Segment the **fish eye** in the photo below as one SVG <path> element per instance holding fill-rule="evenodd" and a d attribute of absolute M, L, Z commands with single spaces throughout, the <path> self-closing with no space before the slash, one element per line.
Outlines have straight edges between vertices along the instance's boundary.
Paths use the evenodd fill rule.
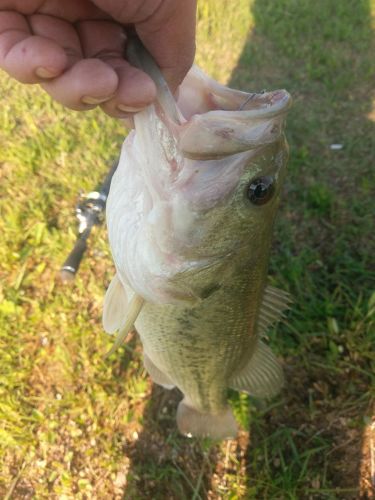
<path fill-rule="evenodd" d="M 256 179 L 251 182 L 248 188 L 247 192 L 247 196 L 250 201 L 254 204 L 259 206 L 264 204 L 268 202 L 272 198 L 275 191 L 275 187 L 274 183 L 275 179 L 271 176 L 264 176 Z"/>

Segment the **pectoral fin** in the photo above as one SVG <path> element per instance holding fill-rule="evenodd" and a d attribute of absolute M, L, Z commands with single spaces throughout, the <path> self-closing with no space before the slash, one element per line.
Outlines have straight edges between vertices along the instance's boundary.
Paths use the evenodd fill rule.
<path fill-rule="evenodd" d="M 104 301 L 102 322 L 104 330 L 111 335 L 121 328 L 124 323 L 128 304 L 128 300 L 126 292 L 117 274 L 113 278 L 107 290 Z"/>
<path fill-rule="evenodd" d="M 144 298 L 137 294 L 134 294 L 130 302 L 125 316 L 125 320 L 120 330 L 112 347 L 105 357 L 107 357 L 114 353 L 121 345 L 130 331 L 133 327 L 136 320 L 145 302 Z"/>
<path fill-rule="evenodd" d="M 255 397 L 264 398 L 270 398 L 276 395 L 280 390 L 284 383 L 283 371 L 279 362 L 269 347 L 261 341 L 259 339 L 256 344 L 255 351 L 247 365 L 237 374 L 230 380 L 229 386 L 236 390 L 245 392 Z"/>

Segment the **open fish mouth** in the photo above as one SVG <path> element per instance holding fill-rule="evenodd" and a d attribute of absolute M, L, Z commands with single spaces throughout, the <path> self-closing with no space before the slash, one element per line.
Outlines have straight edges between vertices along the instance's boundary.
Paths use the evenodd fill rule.
<path fill-rule="evenodd" d="M 290 94 L 284 89 L 269 91 L 264 90 L 251 93 L 237 90 L 222 85 L 205 75 L 202 70 L 194 66 L 188 74 L 183 83 L 180 89 L 180 94 L 177 104 L 185 120 L 189 120 L 195 115 L 200 115 L 208 113 L 222 112 L 235 113 L 237 117 L 241 115 L 254 119 L 269 118 L 285 112 L 290 108 L 292 101 Z M 200 99 L 192 99 L 188 92 L 189 87 L 193 86 L 200 89 L 201 96 Z"/>
<path fill-rule="evenodd" d="M 210 79 L 198 68 L 194 67 L 188 75 L 186 81 L 182 85 L 178 102 L 178 106 L 185 120 L 179 127 L 178 134 L 179 147 L 184 156 L 191 159 L 203 159 L 218 158 L 253 149 L 274 142 L 282 135 L 285 115 L 292 103 L 291 95 L 284 89 L 269 92 L 249 93 L 228 88 Z M 185 89 L 190 86 L 200 88 L 201 99 L 195 100 L 190 99 Z"/>

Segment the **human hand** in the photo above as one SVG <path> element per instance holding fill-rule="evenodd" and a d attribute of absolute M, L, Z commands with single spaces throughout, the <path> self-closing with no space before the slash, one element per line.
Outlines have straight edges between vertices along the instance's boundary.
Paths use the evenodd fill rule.
<path fill-rule="evenodd" d="M 146 74 L 130 65 L 124 58 L 127 27 L 132 26 L 161 69 L 172 91 L 176 90 L 193 62 L 195 46 L 195 20 L 196 0 L 67 0 L 63 2 L 58 0 L 0 0 L 0 67 L 13 77 L 23 83 L 40 83 L 46 92 L 63 105 L 76 110 L 87 110 L 99 105 L 111 116 L 123 117 L 144 107 L 153 101 L 156 95 L 155 84 Z"/>

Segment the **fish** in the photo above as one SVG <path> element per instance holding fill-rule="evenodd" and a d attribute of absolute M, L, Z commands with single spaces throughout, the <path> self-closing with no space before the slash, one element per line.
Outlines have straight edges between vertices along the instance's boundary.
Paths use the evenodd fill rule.
<path fill-rule="evenodd" d="M 118 335 L 109 355 L 125 340 L 128 333 L 135 327 L 142 343 L 144 367 L 154 382 L 168 389 L 177 387 L 183 395 L 177 409 L 177 428 L 185 436 L 204 437 L 220 440 L 237 436 L 238 426 L 228 400 L 228 388 L 245 392 L 256 398 L 271 398 L 278 394 L 284 383 L 282 365 L 265 341 L 267 330 L 282 318 L 290 303 L 290 294 L 268 285 L 268 266 L 274 222 L 281 196 L 288 158 L 288 148 L 284 132 L 285 118 L 293 100 L 286 90 L 252 93 L 232 89 L 215 81 L 194 65 L 180 87 L 177 100 L 171 93 L 159 69 L 147 51 L 137 40 L 130 50 L 129 59 L 153 78 L 157 88 L 157 100 L 134 116 L 134 129 L 124 141 L 118 167 L 113 177 L 106 209 L 108 235 L 116 272 L 106 292 L 103 309 L 103 327 L 106 332 Z"/>

